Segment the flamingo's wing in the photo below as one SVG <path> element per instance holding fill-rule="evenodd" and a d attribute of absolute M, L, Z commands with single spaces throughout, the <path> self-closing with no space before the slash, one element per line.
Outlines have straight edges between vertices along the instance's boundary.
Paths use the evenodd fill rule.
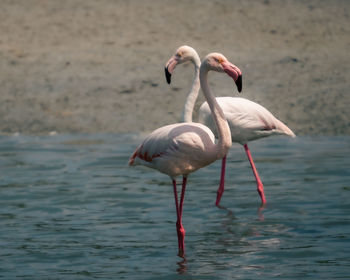
<path fill-rule="evenodd" d="M 213 148 L 215 139 L 213 134 L 209 128 L 197 123 L 180 123 L 162 127 L 154 131 L 146 137 L 142 144 L 135 150 L 129 161 L 129 165 L 142 165 L 156 169 L 170 176 L 174 177 L 181 174 L 187 174 L 208 164 L 208 160 L 205 158 L 209 150 Z"/>
<path fill-rule="evenodd" d="M 140 160 L 146 162 L 150 163 L 156 158 L 166 154 L 172 150 L 177 150 L 177 145 L 175 140 L 168 135 L 172 128 L 171 126 L 165 126 L 160 128 L 159 128 L 154 131 L 146 137 L 142 143 L 134 152 L 129 161 L 129 165 L 140 163 Z"/>
<path fill-rule="evenodd" d="M 260 119 L 255 116 L 241 110 L 234 111 L 231 107 L 230 110 L 225 110 L 224 113 L 230 127 L 232 133 L 234 133 L 237 129 L 254 131 L 257 130 L 264 130 L 264 123 Z M 208 126 L 215 132 L 217 136 L 215 124 L 209 110 L 209 107 L 201 106 L 199 114 L 199 121 L 206 124 Z M 234 137 L 234 135 L 231 136 Z"/>
<path fill-rule="evenodd" d="M 267 109 L 260 105 L 256 103 L 249 100 L 242 98 L 222 97 L 217 99 L 224 112 L 227 119 L 233 126 L 242 127 L 242 129 L 255 130 L 271 130 L 275 128 L 275 118 Z"/>
<path fill-rule="evenodd" d="M 233 141 L 243 143 L 245 142 L 274 134 L 285 134 L 294 137 L 294 133 L 289 128 L 276 118 L 267 109 L 260 105 L 244 98 L 234 97 L 220 97 L 216 99 L 223 110 L 229 124 Z M 207 103 L 203 103 L 199 111 L 199 119 L 201 123 L 204 123 L 215 131 L 215 127 L 211 116 L 209 107 Z"/>
<path fill-rule="evenodd" d="M 243 112 L 239 112 L 231 113 L 225 112 L 225 115 L 228 121 L 230 127 L 235 128 L 239 127 L 240 128 L 245 130 L 258 131 L 266 130 L 270 130 L 268 124 L 262 119 L 257 116 L 251 115 L 249 113 Z"/>

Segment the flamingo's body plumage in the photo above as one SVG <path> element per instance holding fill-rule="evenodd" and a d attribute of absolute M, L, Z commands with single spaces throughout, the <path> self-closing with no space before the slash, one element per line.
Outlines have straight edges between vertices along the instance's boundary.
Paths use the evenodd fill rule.
<path fill-rule="evenodd" d="M 211 130 L 207 127 L 199 123 L 176 123 L 159 128 L 154 131 L 144 139 L 143 143 L 137 148 L 130 160 L 128 164 L 135 165 L 140 164 L 157 170 L 168 175 L 172 178 L 182 175 L 186 175 L 213 162 L 219 158 L 215 148 L 215 137 Z"/>
<path fill-rule="evenodd" d="M 217 97 L 216 99 L 219 105 L 223 110 L 228 122 L 231 132 L 232 141 L 243 145 L 250 141 L 274 135 L 288 135 L 294 137 L 294 134 L 288 127 L 275 117 L 264 107 L 254 102 L 244 98 L 236 97 Z M 198 114 L 199 122 L 207 125 L 214 133 L 216 136 L 216 130 L 207 102 L 204 102 L 201 106 Z"/>

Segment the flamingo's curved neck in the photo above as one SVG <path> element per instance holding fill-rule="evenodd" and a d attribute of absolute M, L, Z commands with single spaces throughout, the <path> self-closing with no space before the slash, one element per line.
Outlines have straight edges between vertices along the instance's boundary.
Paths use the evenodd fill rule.
<path fill-rule="evenodd" d="M 192 118 L 194 106 L 197 99 L 200 87 L 199 72 L 199 70 L 201 62 L 199 57 L 196 53 L 193 57 L 192 61 L 194 65 L 195 69 L 195 75 L 191 89 L 191 90 L 187 96 L 184 107 L 183 115 L 182 120 L 185 122 L 192 122 Z"/>
<path fill-rule="evenodd" d="M 218 135 L 218 141 L 216 145 L 216 154 L 218 159 L 224 157 L 227 153 L 232 144 L 231 133 L 227 121 L 221 108 L 218 104 L 210 89 L 208 85 L 207 78 L 208 72 L 209 70 L 206 64 L 202 64 L 200 68 L 200 83 L 203 93 L 208 104 L 217 129 Z"/>

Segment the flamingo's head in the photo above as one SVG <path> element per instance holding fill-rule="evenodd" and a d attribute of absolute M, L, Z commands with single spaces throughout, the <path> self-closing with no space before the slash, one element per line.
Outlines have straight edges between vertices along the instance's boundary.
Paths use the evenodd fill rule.
<path fill-rule="evenodd" d="M 238 91 L 241 92 L 242 88 L 242 73 L 240 69 L 235 65 L 228 61 L 225 56 L 219 53 L 211 53 L 206 56 L 202 63 L 202 67 L 204 67 L 208 70 L 211 70 L 219 72 L 223 72 L 227 73 L 230 77 L 232 77 L 236 84 Z"/>
<path fill-rule="evenodd" d="M 176 66 L 185 62 L 190 61 L 194 63 L 198 68 L 200 64 L 200 60 L 199 57 L 197 53 L 192 47 L 184 45 L 178 48 L 175 53 L 168 61 L 165 65 L 165 71 L 166 79 L 169 85 L 171 82 L 171 76 Z"/>

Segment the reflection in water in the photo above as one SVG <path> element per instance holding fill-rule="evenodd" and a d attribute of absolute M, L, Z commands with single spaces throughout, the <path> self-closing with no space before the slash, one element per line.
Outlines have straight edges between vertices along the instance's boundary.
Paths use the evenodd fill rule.
<path fill-rule="evenodd" d="M 178 267 L 177 270 L 178 274 L 185 274 L 187 270 L 187 263 L 186 258 L 182 258 L 184 259 L 178 262 L 177 263 Z"/>
<path fill-rule="evenodd" d="M 240 243 L 248 237 L 251 236 L 260 236 L 260 233 L 258 231 L 256 226 L 251 227 L 249 222 L 247 221 L 242 221 L 237 218 L 232 210 L 224 206 L 220 206 L 219 208 L 226 211 L 226 215 L 225 217 L 221 219 L 221 224 L 223 229 L 227 232 L 234 235 L 236 240 L 236 243 Z M 263 221 L 263 216 L 262 212 L 264 208 L 265 207 L 259 207 L 258 210 L 258 219 L 259 221 Z M 231 237 L 228 239 L 231 240 Z"/>
<path fill-rule="evenodd" d="M 225 210 L 229 212 L 230 212 L 229 215 L 234 217 L 234 216 L 233 212 L 226 207 L 227 206 L 223 206 L 220 204 L 215 206 L 217 207 L 217 208 Z"/>

